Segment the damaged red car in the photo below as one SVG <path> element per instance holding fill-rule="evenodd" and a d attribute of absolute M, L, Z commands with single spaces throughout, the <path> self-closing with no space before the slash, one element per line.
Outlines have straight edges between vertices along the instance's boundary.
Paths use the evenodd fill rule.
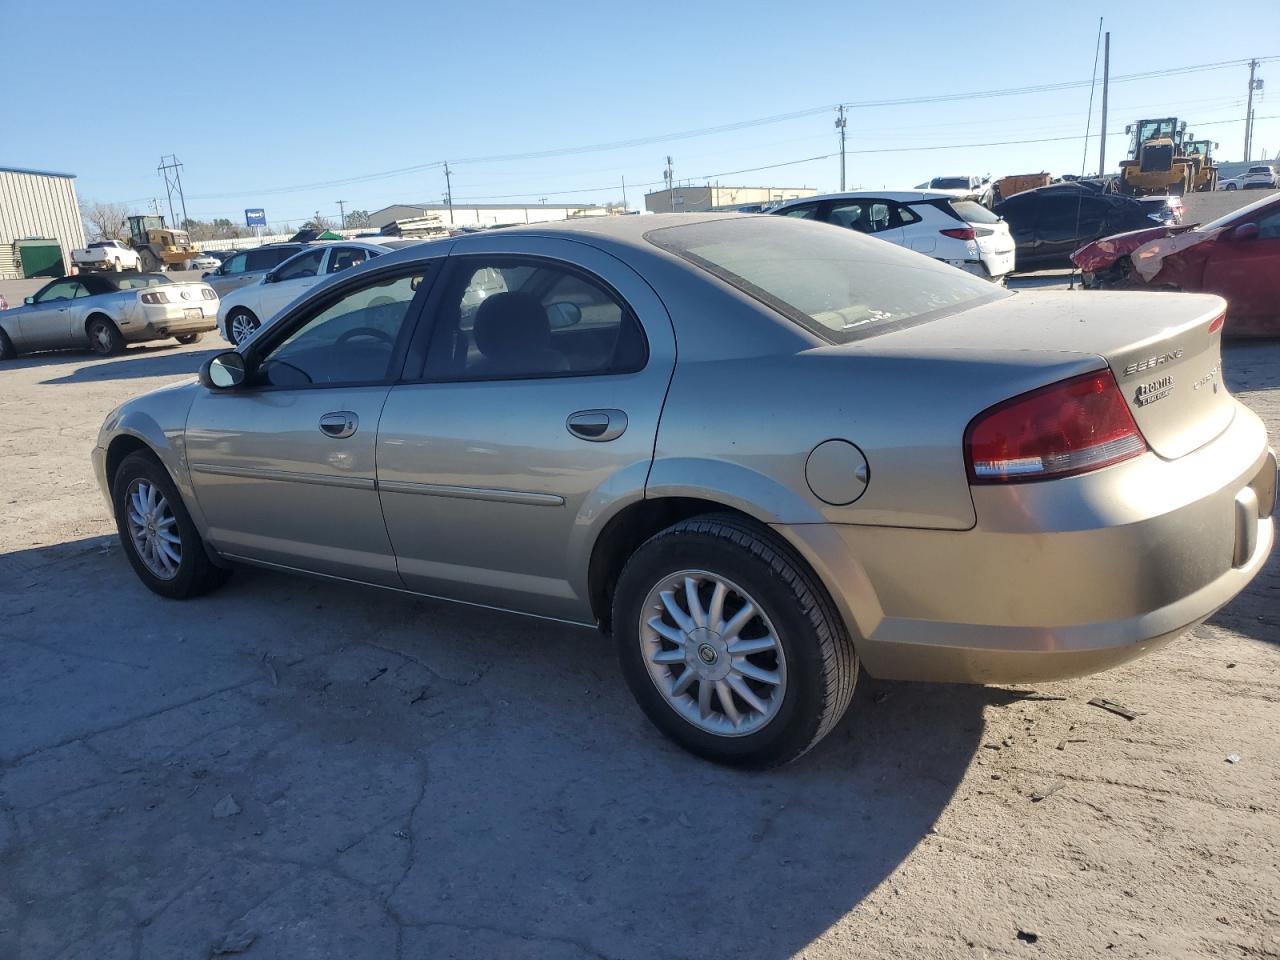
<path fill-rule="evenodd" d="M 1073 253 L 1071 259 L 1083 274 L 1085 287 L 1093 289 L 1168 289 L 1219 294 L 1229 302 L 1224 335 L 1243 337 L 1280 337 L 1280 195 L 1255 202 L 1207 224 L 1158 227 L 1114 235 L 1090 243 Z"/>

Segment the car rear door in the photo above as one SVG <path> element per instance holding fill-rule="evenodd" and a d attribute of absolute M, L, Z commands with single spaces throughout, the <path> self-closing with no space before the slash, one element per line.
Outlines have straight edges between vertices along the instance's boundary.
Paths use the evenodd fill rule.
<path fill-rule="evenodd" d="M 188 416 L 185 439 L 187 460 L 197 500 L 207 524 L 207 539 L 219 551 L 231 557 L 389 586 L 401 587 L 377 492 L 374 459 L 379 416 L 393 380 L 398 375 L 434 264 L 434 259 L 358 276 L 299 308 L 250 343 L 245 354 L 257 374 L 247 385 L 225 391 L 199 387 Z"/>
<path fill-rule="evenodd" d="M 1259 229 L 1256 238 L 1237 240 L 1229 235 L 1221 236 L 1214 242 L 1205 267 L 1203 286 L 1205 292 L 1219 293 L 1228 301 L 1229 333 L 1250 332 L 1280 334 L 1280 208 L 1274 208 L 1255 217 L 1254 221 Z"/>
<path fill-rule="evenodd" d="M 378 482 L 385 517 L 405 585 L 416 591 L 564 619 L 588 621 L 591 615 L 586 582 L 590 540 L 617 504 L 641 498 L 652 457 L 658 421 L 674 364 L 674 336 L 666 309 L 647 283 L 621 261 L 591 246 L 567 240 L 492 236 L 468 241 L 465 256 L 453 255 L 431 306 L 432 330 L 416 382 L 394 386 L 383 411 L 377 446 Z"/>

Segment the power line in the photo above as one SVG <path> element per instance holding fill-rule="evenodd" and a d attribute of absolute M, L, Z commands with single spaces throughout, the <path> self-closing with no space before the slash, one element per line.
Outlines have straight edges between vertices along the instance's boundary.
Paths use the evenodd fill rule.
<path fill-rule="evenodd" d="M 812 116 L 832 110 L 840 104 L 829 103 L 806 109 L 719 125 L 624 140 L 519 153 L 457 158 L 454 164 L 546 159 L 563 156 L 628 148 L 723 133 Z M 951 93 L 862 101 L 842 101 L 846 110 L 998 98 L 1060 91 L 1088 86 L 1093 80 L 1087 79 L 960 93 Z M 291 186 L 240 190 L 191 197 L 200 200 L 220 199 L 250 195 L 259 196 L 287 193 L 366 182 L 409 174 L 443 166 L 443 161 L 431 161 L 398 169 Z M 1250 60 L 1238 59 L 1162 69 L 1113 77 L 1110 83 L 1121 83 L 1201 72 L 1248 64 Z M 1255 58 L 1258 64 L 1280 60 L 1280 56 Z"/>

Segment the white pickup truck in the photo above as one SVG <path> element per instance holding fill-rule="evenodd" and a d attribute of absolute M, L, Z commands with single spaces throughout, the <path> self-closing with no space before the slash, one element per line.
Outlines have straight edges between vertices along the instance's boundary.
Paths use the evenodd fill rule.
<path fill-rule="evenodd" d="M 74 265 L 82 271 L 93 270 L 113 270 L 117 272 L 124 270 L 141 270 L 139 254 L 119 240 L 106 240 L 89 243 L 86 248 L 74 249 L 71 254 Z"/>

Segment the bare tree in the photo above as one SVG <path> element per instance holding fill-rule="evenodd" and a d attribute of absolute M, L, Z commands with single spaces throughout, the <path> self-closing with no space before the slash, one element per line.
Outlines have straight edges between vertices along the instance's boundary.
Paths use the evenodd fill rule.
<path fill-rule="evenodd" d="M 303 229 L 312 229 L 322 231 L 333 229 L 333 222 L 330 218 L 323 216 L 317 211 L 314 217 L 303 224 Z"/>
<path fill-rule="evenodd" d="M 91 240 L 106 240 L 110 239 L 125 240 L 129 235 L 126 219 L 130 214 L 128 207 L 122 204 L 91 201 L 81 201 L 80 212 L 88 235 Z"/>

